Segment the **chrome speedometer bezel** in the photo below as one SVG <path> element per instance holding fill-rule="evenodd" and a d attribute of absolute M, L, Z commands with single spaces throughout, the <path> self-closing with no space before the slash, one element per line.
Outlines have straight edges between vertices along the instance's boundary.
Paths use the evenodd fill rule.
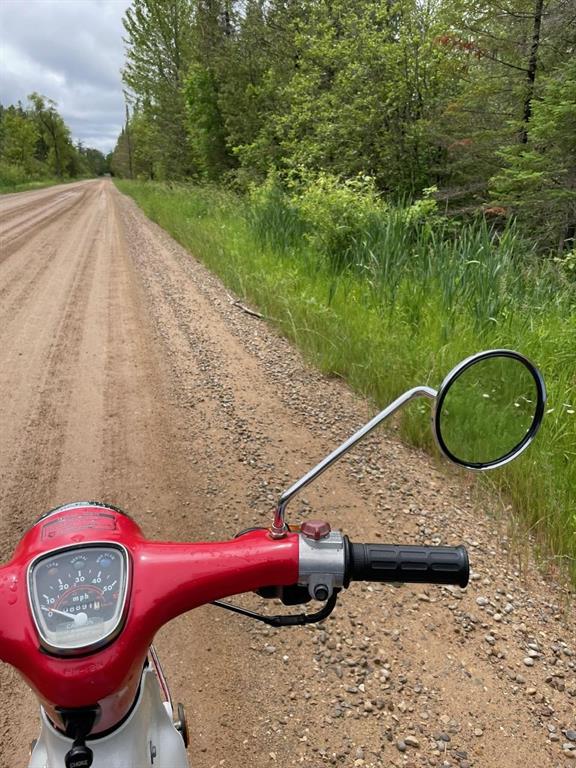
<path fill-rule="evenodd" d="M 98 541 L 84 542 L 73 545 L 66 545 L 43 552 L 36 556 L 29 564 L 27 570 L 27 584 L 29 608 L 40 643 L 42 649 L 49 654 L 60 657 L 81 656 L 92 654 L 103 649 L 116 639 L 124 627 L 128 610 L 132 579 L 132 559 L 126 547 L 118 542 L 102 540 Z M 34 568 L 39 562 L 64 553 L 73 553 L 78 550 L 94 549 L 95 548 L 105 548 L 117 550 L 121 555 L 125 573 L 125 586 L 122 594 L 119 599 L 120 603 L 117 620 L 110 630 L 102 637 L 90 643 L 84 643 L 64 647 L 54 644 L 46 635 L 37 618 L 35 607 L 33 576 Z"/>

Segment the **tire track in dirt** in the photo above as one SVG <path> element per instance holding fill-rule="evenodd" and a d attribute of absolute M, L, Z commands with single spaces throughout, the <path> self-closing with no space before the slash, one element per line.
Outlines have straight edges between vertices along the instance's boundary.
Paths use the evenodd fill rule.
<path fill-rule="evenodd" d="M 86 189 L 89 184 L 85 181 L 80 181 L 59 185 L 51 186 L 22 193 L 22 192 L 3 194 L 0 199 L 0 209 L 2 212 L 2 220 L 24 210 L 34 208 L 40 206 L 44 203 L 50 203 L 52 199 L 73 190 L 80 188 Z M 98 183 L 96 180 L 90 183 Z"/>
<path fill-rule="evenodd" d="M 8 258 L 19 249 L 20 245 L 30 241 L 34 237 L 43 233 L 46 226 L 66 212 L 73 210 L 81 204 L 87 191 L 85 187 L 81 186 L 73 189 L 60 190 L 58 194 L 52 195 L 48 198 L 42 197 L 35 199 L 33 204 L 12 207 L 5 210 L 3 205 L 0 209 L 0 264 Z"/>
<path fill-rule="evenodd" d="M 51 297 L 54 304 L 58 297 L 58 286 L 61 281 L 61 276 L 58 271 L 62 261 L 70 261 L 70 254 L 61 246 L 66 243 L 76 218 L 75 210 L 69 210 L 42 228 L 42 232 L 29 244 L 21 258 L 9 259 L 0 264 L 0 345 L 5 337 L 10 339 L 17 330 L 16 326 L 24 324 L 22 318 L 36 306 L 43 306 Z"/>
<path fill-rule="evenodd" d="M 171 304 L 166 279 L 174 290 L 178 279 L 166 278 L 165 266 L 153 260 L 151 267 L 167 290 L 153 298 L 145 279 L 131 285 L 139 301 L 125 303 L 120 311 L 126 316 L 120 338 L 124 353 L 121 360 L 114 354 L 110 361 L 110 370 L 131 369 L 135 359 L 149 369 L 145 377 L 148 387 L 138 380 L 143 372 L 136 372 L 136 379 L 121 374 L 122 387 L 115 387 L 109 401 L 114 419 L 108 434 L 109 455 L 112 459 L 111 478 L 112 498 L 135 515 L 148 534 L 162 538 L 189 539 L 209 538 L 230 531 L 229 520 L 223 520 L 222 511 L 242 504 L 237 492 L 243 474 L 234 456 L 227 471 L 222 466 L 222 450 L 231 448 L 223 437 L 222 417 L 225 413 L 211 397 L 199 395 L 202 383 L 195 377 L 214 374 L 216 360 L 206 358 L 201 348 L 206 341 L 189 328 Z M 258 680 L 258 673 L 239 661 L 249 649 L 250 638 L 239 623 L 223 618 L 212 608 L 203 608 L 177 620 L 159 634 L 158 645 L 162 659 L 173 682 L 175 699 L 186 701 L 194 737 L 193 764 L 210 766 L 217 755 L 234 755 L 246 749 L 242 743 L 253 737 L 247 723 L 256 721 L 257 714 L 253 703 L 245 701 L 244 691 Z M 169 360 L 158 356 L 142 331 L 143 319 L 134 316 L 134 306 L 147 306 L 148 326 L 151 320 L 170 343 Z M 193 381 L 194 389 L 182 399 L 179 392 L 167 388 L 164 371 L 175 366 Z M 148 255 L 150 242 L 145 232 L 131 242 L 131 255 L 139 264 L 143 254 Z M 126 412 L 126 403 L 133 401 L 132 387 L 141 397 L 138 418 Z M 192 691 L 210 689 L 208 697 L 199 699 Z M 193 421 L 186 418 L 186 411 L 192 408 L 196 412 Z M 226 633 L 216 633 L 213 627 L 226 624 Z M 210 466 L 219 473 L 217 478 L 205 469 Z M 253 713 L 251 718 L 244 718 L 247 709 Z"/>
<path fill-rule="evenodd" d="M 67 391 L 71 393 L 75 367 L 84 325 L 84 312 L 94 273 L 95 261 L 90 258 L 100 215 L 95 207 L 87 207 L 87 214 L 61 245 L 62 258 L 45 286 L 44 294 L 27 306 L 26 321 L 4 344 L 4 358 L 12 363 L 24 355 L 27 363 L 24 367 L 12 364 L 4 365 L 1 386 L 3 392 L 12 392 L 15 396 L 2 402 L 0 416 L 3 426 L 3 445 L 10 446 L 10 460 L 3 462 L 0 503 L 9 513 L 2 518 L 2 553 L 5 557 L 29 521 L 30 510 L 44 508 L 51 498 L 60 466 L 62 439 L 68 406 Z M 33 360 L 28 359 L 28 351 L 33 351 Z"/>
<path fill-rule="evenodd" d="M 44 190 L 40 190 L 35 193 L 4 195 L 0 198 L 0 233 L 3 233 L 12 228 L 11 223 L 15 219 L 21 218 L 25 228 L 28 228 L 26 221 L 27 216 L 35 211 L 41 211 L 53 205 L 55 200 L 60 199 L 64 194 L 69 195 L 70 191 L 58 186 Z"/>
<path fill-rule="evenodd" d="M 4 274 L 0 276 L 0 334 L 10 335 L 10 325 L 16 321 L 19 315 L 25 308 L 31 294 L 38 285 L 42 284 L 45 272 L 51 267 L 57 248 L 53 243 L 51 247 L 46 238 L 39 246 L 37 253 L 31 258 L 31 262 L 25 267 L 19 264 L 17 269 L 11 270 L 12 274 Z"/>

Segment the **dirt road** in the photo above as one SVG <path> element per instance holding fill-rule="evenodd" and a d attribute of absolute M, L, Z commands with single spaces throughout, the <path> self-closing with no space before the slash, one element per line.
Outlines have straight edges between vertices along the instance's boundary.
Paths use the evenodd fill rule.
<path fill-rule="evenodd" d="M 0 561 L 8 559 L 23 530 L 42 512 L 62 502 L 93 498 L 119 505 L 138 519 L 147 535 L 175 540 L 227 537 L 242 527 L 267 521 L 276 495 L 373 413 L 339 381 L 323 379 L 263 323 L 232 304 L 221 284 L 105 181 L 93 181 L 0 198 Z M 323 765 L 375 767 L 552 768 L 576 765 L 576 743 L 569 738 L 576 729 L 576 651 L 574 615 L 562 592 L 543 583 L 524 550 L 510 554 L 506 528 L 478 511 L 461 475 L 445 476 L 430 459 L 381 434 L 332 472 L 292 510 L 292 516 L 327 516 L 354 539 L 430 543 L 468 543 L 474 574 L 468 590 L 354 585 L 342 599 L 334 617 L 320 627 L 274 631 L 206 606 L 162 631 L 157 644 L 176 699 L 186 704 L 192 738 L 191 761 L 196 768 Z M 36 705 L 29 692 L 9 668 L 0 665 L 0 767 L 26 766 L 28 744 L 36 734 Z"/>

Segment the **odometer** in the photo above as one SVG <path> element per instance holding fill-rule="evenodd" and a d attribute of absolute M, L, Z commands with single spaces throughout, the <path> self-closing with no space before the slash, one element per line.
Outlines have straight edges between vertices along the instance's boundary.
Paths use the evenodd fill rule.
<path fill-rule="evenodd" d="M 42 646 L 52 653 L 65 655 L 88 652 L 99 648 L 111 641 L 122 628 L 126 604 L 128 580 L 128 556 L 124 548 L 116 545 L 105 544 L 62 549 L 43 556 L 32 563 L 29 572 L 29 598 Z"/>

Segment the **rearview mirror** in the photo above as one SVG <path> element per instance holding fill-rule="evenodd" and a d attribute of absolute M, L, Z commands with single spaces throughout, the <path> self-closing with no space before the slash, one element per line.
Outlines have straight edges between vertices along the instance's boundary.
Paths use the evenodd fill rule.
<path fill-rule="evenodd" d="M 538 369 L 524 356 L 509 350 L 491 350 L 473 356 L 463 361 L 447 375 L 438 392 L 433 417 L 436 440 L 442 452 L 454 462 L 472 469 L 483 470 L 500 466 L 517 457 L 532 441 L 542 421 L 546 397 L 544 381 Z"/>
<path fill-rule="evenodd" d="M 315 466 L 281 495 L 276 508 L 270 534 L 275 539 L 286 535 L 285 511 L 288 504 L 302 489 L 315 480 L 359 442 L 400 408 L 413 399 L 423 397 L 434 401 L 433 424 L 437 443 L 443 454 L 457 464 L 476 470 L 484 470 L 501 466 L 515 458 L 531 443 L 539 428 L 543 417 L 546 398 L 544 381 L 538 369 L 526 358 L 517 352 L 508 350 L 489 350 L 465 359 L 448 374 L 438 391 L 428 386 L 418 386 L 406 391 Z"/>

